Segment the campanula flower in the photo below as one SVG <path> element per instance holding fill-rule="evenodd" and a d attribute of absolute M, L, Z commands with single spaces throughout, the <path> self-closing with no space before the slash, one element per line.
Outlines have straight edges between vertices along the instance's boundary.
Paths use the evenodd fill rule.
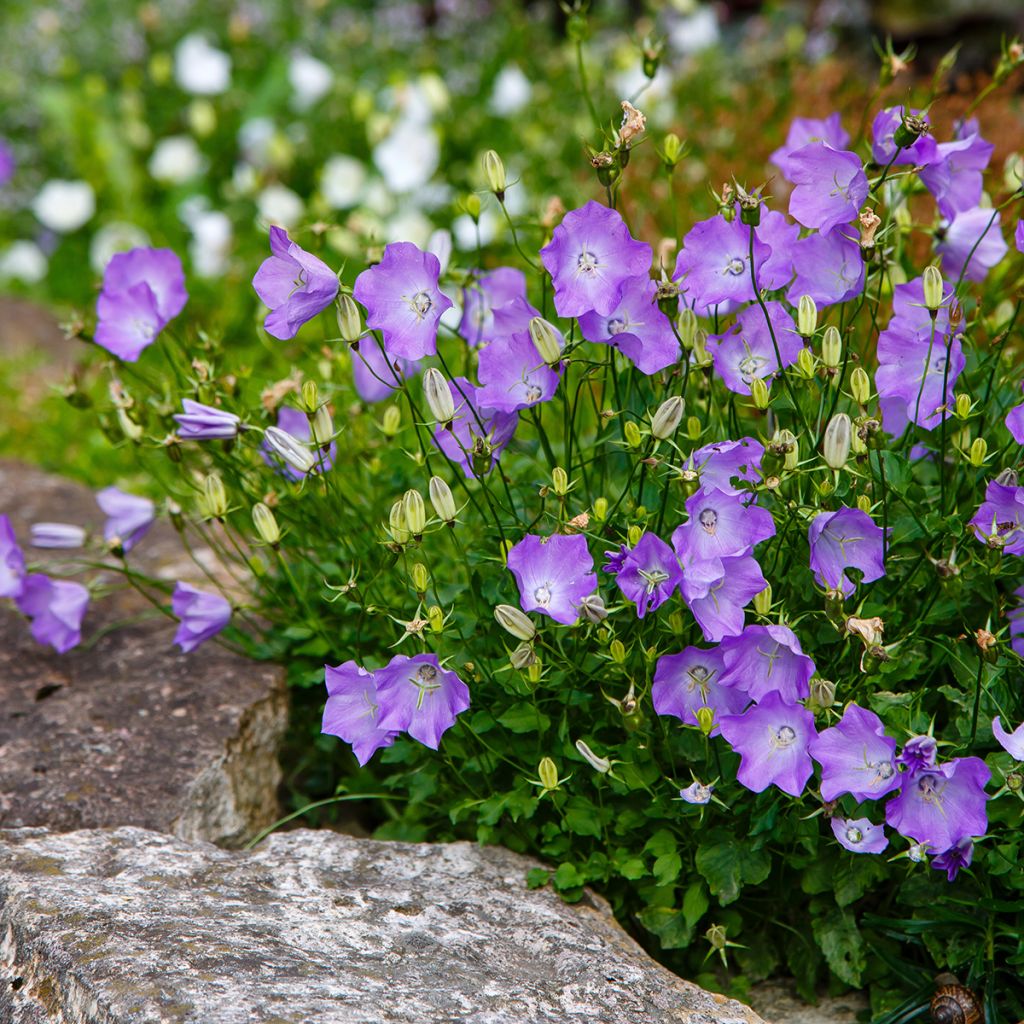
<path fill-rule="evenodd" d="M 711 801 L 715 787 L 711 784 L 706 785 L 696 780 L 691 785 L 679 791 L 680 798 L 686 802 L 693 804 L 702 805 L 709 803 Z"/>
<path fill-rule="evenodd" d="M 790 180 L 796 184 L 790 197 L 789 213 L 804 226 L 825 233 L 835 227 L 849 223 L 856 217 L 868 194 L 868 181 L 860 157 L 849 151 L 836 149 L 824 142 L 816 142 L 789 154 Z"/>
<path fill-rule="evenodd" d="M 721 641 L 725 636 L 739 634 L 744 626 L 744 607 L 757 594 L 764 590 L 767 583 L 756 560 L 749 555 L 684 564 L 684 573 L 681 589 L 682 596 L 701 629 L 706 640 L 713 642 Z"/>
<path fill-rule="evenodd" d="M 528 332 L 520 332 L 491 342 L 480 351 L 478 369 L 481 388 L 476 399 L 488 408 L 509 413 L 536 405 L 553 397 L 561 377 L 562 369 L 554 370 L 541 357 Z"/>
<path fill-rule="evenodd" d="M 1024 402 L 1010 409 L 1005 418 L 1005 424 L 1011 435 L 1017 444 L 1024 445 Z"/>
<path fill-rule="evenodd" d="M 147 498 L 127 493 L 112 485 L 96 493 L 96 501 L 107 517 L 104 527 L 104 538 L 107 542 L 119 546 L 126 554 L 138 543 L 151 527 L 155 517 L 155 507 L 153 502 Z"/>
<path fill-rule="evenodd" d="M 849 792 L 858 801 L 879 798 L 899 788 L 902 782 L 895 760 L 896 741 L 885 735 L 883 723 L 877 715 L 853 703 L 846 707 L 839 723 L 822 731 L 810 745 L 809 753 L 822 767 L 821 795 L 823 800 L 832 801 Z"/>
<path fill-rule="evenodd" d="M 790 124 L 785 144 L 774 151 L 769 158 L 780 170 L 787 180 L 793 181 L 793 167 L 791 163 L 791 155 L 812 143 L 819 142 L 826 143 L 835 149 L 842 150 L 848 146 L 850 141 L 849 134 L 842 128 L 840 113 L 834 113 L 823 119 L 817 119 L 797 117 Z"/>
<path fill-rule="evenodd" d="M 321 732 L 339 737 L 350 744 L 360 765 L 365 765 L 376 750 L 392 745 L 399 732 L 381 728 L 378 724 L 380 712 L 375 673 L 369 672 L 351 660 L 337 666 L 325 665 L 325 682 L 328 695 L 323 714 Z"/>
<path fill-rule="evenodd" d="M 1005 485 L 991 479 L 986 488 L 985 499 L 969 523 L 978 539 L 989 546 L 1013 555 L 1024 555 L 1024 487 L 1009 484 Z"/>
<path fill-rule="evenodd" d="M 904 117 L 904 107 L 891 107 L 880 111 L 875 117 L 872 126 L 872 156 L 877 164 L 884 166 L 892 160 L 895 165 L 905 165 L 922 166 L 930 164 L 937 159 L 937 144 L 928 132 L 923 133 L 909 146 L 897 150 L 894 136 Z M 927 123 L 927 115 L 922 111 L 906 111 L 911 115 L 923 117 Z"/>
<path fill-rule="evenodd" d="M 578 620 L 581 601 L 596 591 L 598 581 L 585 536 L 556 534 L 547 538 L 528 534 L 508 551 L 507 566 L 516 579 L 520 595 L 520 604 L 524 611 L 538 611 L 565 625 L 572 625 Z"/>
<path fill-rule="evenodd" d="M 984 171 L 988 165 L 995 146 L 981 137 L 976 119 L 960 127 L 953 141 L 937 144 L 935 161 L 920 169 L 919 177 L 936 199 L 940 212 L 944 217 L 953 218 L 958 212 L 976 208 L 981 200 Z"/>
<path fill-rule="evenodd" d="M 359 396 L 366 402 L 375 403 L 388 399 L 399 386 L 401 380 L 414 376 L 421 368 L 420 361 L 388 357 L 377 338 L 371 334 L 361 339 L 358 346 L 349 348 L 354 383 Z"/>
<path fill-rule="evenodd" d="M 455 414 L 449 426 L 437 425 L 433 433 L 433 441 L 448 458 L 462 467 L 467 477 L 474 478 L 490 472 L 515 432 L 519 418 L 516 412 L 497 411 L 483 405 L 480 398 L 482 391 L 463 377 L 457 377 L 452 381 L 447 383 L 455 409 Z"/>
<path fill-rule="evenodd" d="M 851 568 L 861 571 L 863 582 L 872 582 L 886 575 L 884 561 L 884 531 L 873 522 L 868 514 L 858 509 L 844 506 L 835 512 L 822 512 L 817 514 L 808 528 L 808 538 L 810 549 L 810 566 L 819 585 L 832 590 L 841 590 L 848 597 L 856 587 L 846 574 L 846 569 Z"/>
<path fill-rule="evenodd" d="M 78 645 L 81 639 L 81 624 L 89 602 L 89 593 L 85 586 L 70 580 L 53 579 L 43 574 L 29 574 L 22 579 L 22 588 L 15 598 L 18 609 L 32 620 L 31 632 L 37 643 L 51 645 L 61 655 Z"/>
<path fill-rule="evenodd" d="M 784 288 L 791 282 L 794 272 L 793 253 L 800 234 L 800 226 L 787 220 L 780 211 L 764 210 L 761 216 L 761 222 L 755 230 L 756 239 L 770 248 L 770 255 L 758 271 L 758 284 L 760 288 L 771 291 Z"/>
<path fill-rule="evenodd" d="M 1007 612 L 1012 650 L 1024 659 L 1024 586 L 1015 591 L 1014 595 L 1017 600 L 1017 604 Z M 0 562 L 0 573 L 2 573 L 2 562 Z"/>
<path fill-rule="evenodd" d="M 276 426 L 287 434 L 294 440 L 304 445 L 311 441 L 312 433 L 308 416 L 300 410 L 287 406 L 279 408 Z M 280 456 L 265 439 L 260 448 L 260 453 L 264 461 L 289 478 L 296 481 L 303 479 L 307 473 Z M 337 444 L 332 440 L 328 446 L 322 446 L 317 449 L 309 448 L 313 467 L 308 471 L 315 474 L 329 471 L 333 467 L 337 453 Z"/>
<path fill-rule="evenodd" d="M 896 760 L 897 764 L 904 766 L 910 774 L 924 769 L 934 767 L 937 759 L 937 741 L 931 735 L 916 735 L 907 740 Z"/>
<path fill-rule="evenodd" d="M 707 347 L 714 360 L 715 371 L 728 389 L 736 393 L 750 395 L 750 383 L 756 378 L 765 379 L 796 362 L 799 352 L 804 346 L 791 316 L 782 304 L 776 301 L 768 301 L 766 305 L 771 325 L 771 331 L 759 306 L 750 305 L 739 313 L 733 326 L 721 334 L 707 338 Z"/>
<path fill-rule="evenodd" d="M 962 274 L 968 280 L 979 282 L 984 280 L 988 273 L 1006 254 L 1008 247 L 1001 233 L 999 211 L 982 208 L 975 208 L 963 211 L 958 211 L 948 224 L 936 237 L 935 251 L 941 255 L 943 273 L 954 280 Z"/>
<path fill-rule="evenodd" d="M 172 612 L 180 621 L 173 641 L 184 653 L 188 653 L 220 632 L 229 622 L 231 615 L 231 604 L 220 594 L 200 590 L 189 584 L 178 581 L 172 595 Z"/>
<path fill-rule="evenodd" d="M 708 707 L 714 712 L 714 726 L 709 735 L 717 735 L 719 731 L 717 721 L 723 715 L 739 714 L 750 701 L 742 691 L 721 685 L 723 662 L 720 648 L 701 649 L 696 647 L 688 647 L 678 654 L 661 656 L 656 663 L 651 692 L 654 709 L 660 715 L 673 716 L 690 725 L 700 725 L 695 713 L 699 708 Z"/>
<path fill-rule="evenodd" d="M 1003 727 L 999 716 L 995 716 L 992 721 L 992 732 L 998 743 L 1017 761 L 1024 762 L 1024 723 L 1012 732 L 1007 732 Z"/>
<path fill-rule="evenodd" d="M 645 533 L 633 548 L 623 546 L 619 553 L 609 552 L 605 553 L 614 556 L 604 571 L 613 573 L 618 587 L 625 597 L 636 604 L 638 618 L 643 618 L 647 612 L 655 610 L 671 597 L 680 584 L 683 574 L 672 548 L 653 533 Z"/>
<path fill-rule="evenodd" d="M 693 451 L 684 468 L 697 473 L 701 488 L 707 490 L 717 490 L 727 494 L 749 494 L 749 492 L 735 485 L 734 481 L 757 483 L 761 478 L 761 463 L 764 453 L 764 446 L 754 438 L 744 437 L 737 441 L 729 440 L 711 443 Z"/>
<path fill-rule="evenodd" d="M 200 403 L 184 397 L 182 403 L 184 413 L 174 414 L 173 419 L 178 423 L 177 434 L 182 440 L 195 440 L 228 439 L 236 437 L 240 429 L 240 417 L 225 410 Z"/>
<path fill-rule="evenodd" d="M 691 496 L 686 503 L 688 521 L 675 529 L 672 535 L 672 544 L 681 560 L 688 565 L 697 562 L 748 555 L 757 544 L 775 534 L 775 524 L 770 512 L 755 505 L 747 503 L 741 494 L 724 492 L 712 489 L 702 489 Z"/>
<path fill-rule="evenodd" d="M 889 844 L 882 825 L 874 825 L 868 818 L 848 819 L 833 816 L 830 823 L 833 832 L 840 845 L 851 852 L 858 853 L 878 854 L 884 851 Z"/>
<path fill-rule="evenodd" d="M 9 518 L 6 514 L 0 514 L 0 598 L 17 598 L 23 589 L 26 572 L 24 557 L 17 540 Z"/>
<path fill-rule="evenodd" d="M 848 229 L 838 227 L 826 232 L 814 233 L 796 242 L 791 251 L 792 264 L 796 277 L 786 295 L 789 301 L 796 304 L 801 296 L 808 295 L 820 308 L 849 300 L 863 292 L 865 277 L 865 266 L 861 248 Z"/>
<path fill-rule="evenodd" d="M 1024 253 L 1024 219 L 1020 219 L 1017 223 L 1014 236 L 1015 247 L 1019 252 Z"/>
<path fill-rule="evenodd" d="M 442 668 L 436 655 L 425 653 L 412 656 L 397 655 L 384 667 L 374 672 L 379 708 L 377 728 L 388 731 L 404 731 L 424 745 L 436 750 L 445 731 L 455 724 L 456 717 L 471 706 L 468 688 L 455 672 Z"/>
<path fill-rule="evenodd" d="M 509 267 L 499 267 L 475 278 L 463 291 L 463 312 L 458 328 L 459 334 L 474 348 L 515 331 L 526 331 L 530 318 L 541 315 L 528 302 L 525 276 L 522 271 Z"/>
<path fill-rule="evenodd" d="M 71 524 L 52 522 L 40 522 L 30 525 L 30 542 L 33 547 L 47 549 L 75 549 L 83 546 L 86 536 L 86 531 L 81 527 Z"/>
<path fill-rule="evenodd" d="M 964 838 L 944 852 L 933 858 L 930 866 L 934 869 L 946 872 L 948 881 L 953 882 L 962 868 L 969 867 L 972 862 L 974 849 L 974 841 L 969 838 Z"/>
<path fill-rule="evenodd" d="M 794 703 L 810 695 L 809 682 L 816 669 L 813 660 L 804 653 L 796 635 L 786 625 L 747 625 L 740 634 L 723 639 L 721 646 L 723 662 L 721 685 L 739 690 L 758 703 L 771 693 L 777 693 L 788 703 Z"/>
<path fill-rule="evenodd" d="M 673 279 L 679 285 L 681 305 L 692 307 L 698 314 L 708 313 L 714 306 L 729 302 L 747 302 L 755 299 L 750 267 L 750 229 L 737 218 L 730 222 L 719 214 L 709 219 L 696 223 L 683 238 L 683 246 L 677 257 Z M 771 249 L 754 234 L 754 269 L 759 281 L 762 269 L 771 256 Z"/>

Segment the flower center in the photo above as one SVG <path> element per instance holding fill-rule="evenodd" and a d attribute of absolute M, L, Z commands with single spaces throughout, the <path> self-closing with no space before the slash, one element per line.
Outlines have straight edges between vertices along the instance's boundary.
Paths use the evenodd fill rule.
<path fill-rule="evenodd" d="M 594 275 L 599 264 L 598 257 L 593 253 L 585 248 L 580 253 L 577 260 L 577 267 L 580 272 L 590 275 Z"/>
<path fill-rule="evenodd" d="M 430 665 L 420 665 L 410 681 L 418 690 L 416 709 L 421 709 L 428 694 L 441 688 L 437 669 Z"/>
<path fill-rule="evenodd" d="M 790 746 L 795 743 L 797 738 L 795 730 L 791 727 L 787 725 L 783 725 L 775 731 L 774 744 L 777 748 L 785 748 Z"/>
<path fill-rule="evenodd" d="M 759 370 L 765 363 L 765 359 L 761 356 L 750 353 L 739 362 L 738 367 L 743 381 L 749 385 L 755 377 L 759 376 Z"/>
<path fill-rule="evenodd" d="M 623 333 L 628 329 L 628 322 L 625 318 L 617 317 L 608 321 L 607 328 L 609 336 L 613 337 Z"/>
<path fill-rule="evenodd" d="M 714 510 L 710 508 L 705 508 L 699 513 L 698 520 L 700 525 L 708 535 L 713 535 L 716 533 L 718 518 L 718 513 Z"/>
<path fill-rule="evenodd" d="M 669 575 L 663 571 L 658 569 L 647 570 L 641 569 L 638 571 L 641 578 L 645 581 L 647 594 L 651 594 L 663 583 L 669 579 Z"/>
<path fill-rule="evenodd" d="M 846 830 L 845 834 L 848 841 L 854 844 L 858 844 L 862 842 L 864 837 L 862 831 L 858 828 L 854 826 L 849 826 Z"/>
<path fill-rule="evenodd" d="M 891 762 L 887 761 L 867 762 L 866 767 L 874 772 L 877 781 L 884 781 L 890 779 L 894 773 L 894 768 Z"/>
<path fill-rule="evenodd" d="M 937 372 L 942 372 L 945 368 L 947 364 L 947 358 L 944 356 L 938 356 L 933 361 L 933 369 Z"/>
<path fill-rule="evenodd" d="M 723 273 L 733 276 L 739 276 L 744 273 L 746 264 L 742 258 L 738 257 L 734 257 L 727 262 Z"/>
<path fill-rule="evenodd" d="M 704 665 L 697 665 L 690 668 L 687 673 L 689 679 L 688 692 L 692 692 L 699 687 L 703 693 L 711 679 L 712 675 L 711 671 Z"/>
<path fill-rule="evenodd" d="M 433 301 L 430 295 L 425 291 L 420 290 L 416 293 L 408 300 L 410 307 L 416 315 L 418 319 L 421 319 L 432 309 Z"/>
<path fill-rule="evenodd" d="M 525 396 L 528 402 L 535 403 L 541 400 L 542 394 L 542 389 L 534 383 L 527 382 Z"/>
<path fill-rule="evenodd" d="M 542 607 L 548 607 L 552 599 L 552 593 L 550 583 L 545 583 L 534 590 L 534 600 Z"/>

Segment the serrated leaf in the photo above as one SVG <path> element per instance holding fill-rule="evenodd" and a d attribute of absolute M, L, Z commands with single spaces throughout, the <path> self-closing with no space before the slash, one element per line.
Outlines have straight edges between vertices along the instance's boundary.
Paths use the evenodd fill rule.
<path fill-rule="evenodd" d="M 567 802 L 565 810 L 565 823 L 569 830 L 576 835 L 592 836 L 600 838 L 602 833 L 598 808 L 585 798 L 577 796 L 572 798 Z"/>
<path fill-rule="evenodd" d="M 836 977 L 847 984 L 856 987 L 860 986 L 865 963 L 865 944 L 852 913 L 846 910 L 836 910 L 812 922 L 813 933 L 829 967 Z"/>
<path fill-rule="evenodd" d="M 637 880 L 648 874 L 647 869 L 643 860 L 638 858 L 633 858 L 624 862 L 618 869 L 620 875 L 625 878 L 631 880 Z"/>
<path fill-rule="evenodd" d="M 754 850 L 747 844 L 739 842 L 719 829 L 710 835 L 699 847 L 696 856 L 696 868 L 707 881 L 711 893 L 717 896 L 722 906 L 737 900 L 742 884 L 756 884 L 764 880 L 770 872 L 771 864 L 769 855 L 764 850 Z"/>
<path fill-rule="evenodd" d="M 526 879 L 527 888 L 532 890 L 546 886 L 550 880 L 551 874 L 547 869 L 541 868 L 532 868 L 527 872 Z"/>
<path fill-rule="evenodd" d="M 687 923 L 682 913 L 677 909 L 666 907 L 648 907 L 638 915 L 641 922 L 649 931 L 658 936 L 663 949 L 674 949 L 685 948 L 693 940 L 693 930 Z"/>

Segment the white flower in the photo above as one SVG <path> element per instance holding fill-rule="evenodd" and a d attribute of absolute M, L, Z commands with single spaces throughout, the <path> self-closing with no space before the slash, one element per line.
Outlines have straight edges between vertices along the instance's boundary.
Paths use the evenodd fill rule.
<path fill-rule="evenodd" d="M 294 191 L 280 184 L 270 184 L 262 190 L 256 200 L 260 218 L 266 223 L 279 225 L 287 229 L 293 227 L 303 216 L 304 208 L 302 200 Z"/>
<path fill-rule="evenodd" d="M 428 124 L 415 120 L 403 119 L 396 124 L 390 135 L 378 144 L 373 151 L 373 160 L 391 190 L 398 193 L 413 191 L 427 183 L 437 169 L 440 158 L 440 147 L 436 134 Z"/>
<path fill-rule="evenodd" d="M 333 72 L 326 64 L 307 54 L 299 52 L 292 56 L 288 70 L 289 81 L 294 91 L 293 104 L 298 110 L 306 110 L 313 106 L 330 91 L 333 83 Z"/>
<path fill-rule="evenodd" d="M 90 265 L 97 274 L 101 274 L 113 256 L 118 253 L 149 245 L 149 235 L 136 225 L 125 222 L 111 222 L 100 227 L 95 233 L 90 244 Z"/>
<path fill-rule="evenodd" d="M 45 183 L 33 201 L 32 208 L 38 220 L 46 227 L 58 233 L 67 233 L 75 231 L 89 221 L 95 213 L 95 195 L 91 186 L 85 181 L 70 181 L 54 179 Z"/>
<path fill-rule="evenodd" d="M 26 284 L 35 284 L 44 279 L 48 269 L 48 259 L 36 243 L 28 240 L 20 240 L 14 242 L 0 254 L 0 280 L 18 280 Z"/>
<path fill-rule="evenodd" d="M 334 209 L 346 209 L 356 205 L 361 199 L 366 183 L 367 172 L 362 162 L 355 158 L 347 155 L 334 155 L 327 160 L 322 171 L 320 189 L 325 201 Z"/>
<path fill-rule="evenodd" d="M 491 112 L 498 116 L 506 117 L 516 114 L 530 102 L 532 91 L 531 83 L 517 65 L 508 65 L 501 70 L 495 80 L 493 90 L 488 105 Z"/>
<path fill-rule="evenodd" d="M 205 162 L 202 154 L 195 140 L 190 135 L 177 135 L 162 139 L 155 147 L 149 161 L 149 172 L 154 179 L 163 183 L 176 185 L 181 184 L 197 176 L 203 171 Z"/>
<path fill-rule="evenodd" d="M 190 257 L 194 270 L 203 277 L 220 277 L 226 272 L 228 265 L 228 258 L 233 236 L 230 219 L 221 211 L 211 210 L 201 212 L 192 217 L 189 223 L 193 236 L 190 248 Z"/>
<path fill-rule="evenodd" d="M 190 34 L 180 41 L 175 51 L 175 77 L 179 85 L 184 91 L 198 95 L 218 95 L 229 89 L 231 78 L 231 59 L 229 55 L 213 46 L 201 34 Z"/>

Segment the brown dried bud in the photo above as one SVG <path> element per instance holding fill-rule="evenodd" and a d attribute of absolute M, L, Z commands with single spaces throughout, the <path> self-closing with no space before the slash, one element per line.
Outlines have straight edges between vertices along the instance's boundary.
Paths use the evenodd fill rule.
<path fill-rule="evenodd" d="M 646 116 L 628 101 L 623 99 L 621 106 L 623 113 L 623 117 L 619 132 L 619 136 L 621 145 L 628 147 L 636 137 L 643 133 L 646 123 Z"/>
<path fill-rule="evenodd" d="M 875 245 L 875 233 L 880 225 L 882 220 L 870 209 L 866 208 L 859 214 L 860 232 L 860 243 L 861 247 L 867 250 L 873 249 Z"/>

